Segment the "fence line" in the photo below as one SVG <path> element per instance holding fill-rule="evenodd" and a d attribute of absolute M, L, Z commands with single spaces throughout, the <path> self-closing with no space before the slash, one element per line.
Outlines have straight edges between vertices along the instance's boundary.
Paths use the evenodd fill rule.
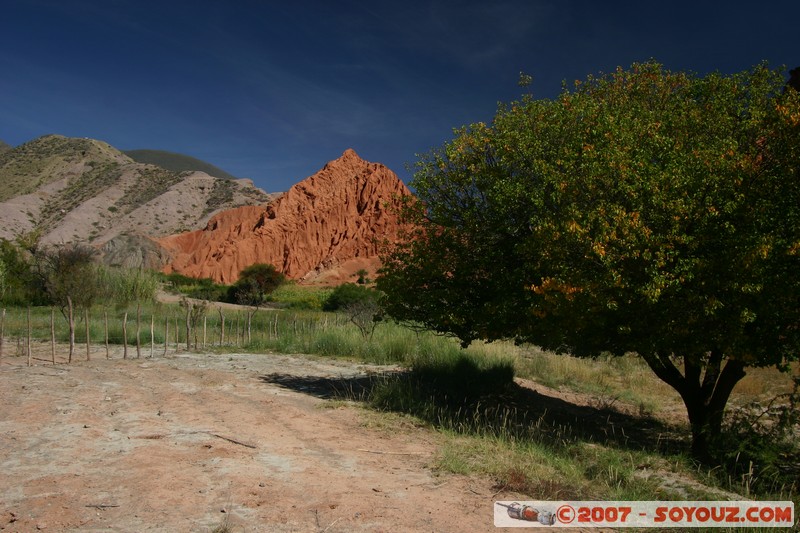
<path fill-rule="evenodd" d="M 150 358 L 176 353 L 225 346 L 240 346 L 292 338 L 324 331 L 347 324 L 347 318 L 337 315 L 300 315 L 293 311 L 259 312 L 253 309 L 242 312 L 207 309 L 203 314 L 186 314 L 186 328 L 179 326 L 179 317 L 183 310 L 143 310 L 141 306 L 137 306 L 134 325 L 135 333 L 129 330 L 132 321 L 128 310 L 119 310 L 117 316 L 107 308 L 78 310 L 75 314 L 73 349 L 85 344 L 85 356 L 76 359 L 90 360 L 95 356 L 110 359 L 114 356 L 142 358 L 142 322 L 150 319 Z M 68 312 L 59 310 L 64 319 L 56 318 L 56 308 L 41 308 L 0 308 L 0 365 L 9 364 L 8 355 L 16 342 L 16 357 L 26 357 L 29 365 L 35 360 L 53 364 L 66 362 L 66 351 L 56 347 L 69 344 Z M 135 356 L 128 352 L 131 345 L 136 347 Z M 163 351 L 156 348 L 163 343 Z"/>

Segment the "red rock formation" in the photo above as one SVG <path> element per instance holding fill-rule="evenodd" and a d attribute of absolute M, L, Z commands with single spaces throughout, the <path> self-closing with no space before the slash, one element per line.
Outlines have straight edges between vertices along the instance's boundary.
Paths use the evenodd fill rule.
<path fill-rule="evenodd" d="M 246 206 L 222 212 L 211 219 L 205 229 L 166 237 L 158 242 L 174 256 L 164 271 L 176 271 L 192 277 L 206 277 L 222 283 L 233 283 L 243 268 L 255 263 L 271 263 L 290 278 L 299 279 L 353 260 L 377 260 L 379 240 L 396 238 L 399 226 L 395 209 L 401 196 L 411 193 L 392 171 L 382 165 L 364 161 L 352 150 L 347 150 L 340 158 L 330 162 L 323 169 L 294 186 L 287 192 L 267 206 Z"/>

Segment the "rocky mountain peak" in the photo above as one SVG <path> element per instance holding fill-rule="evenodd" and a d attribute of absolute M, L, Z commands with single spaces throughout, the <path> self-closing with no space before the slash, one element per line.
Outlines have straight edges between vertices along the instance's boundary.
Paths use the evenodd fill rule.
<path fill-rule="evenodd" d="M 351 149 L 347 149 L 341 157 L 326 164 L 320 171 L 298 183 L 268 206 L 239 208 L 223 212 L 211 219 L 205 229 L 173 236 L 160 240 L 161 244 L 172 253 L 174 259 L 167 267 L 167 271 L 176 271 L 192 277 L 207 277 L 222 283 L 234 282 L 243 268 L 255 263 L 271 263 L 290 278 L 307 280 L 322 272 L 339 269 L 346 280 L 347 264 L 374 270 L 378 262 L 378 250 L 381 241 L 396 238 L 399 228 L 397 209 L 403 196 L 411 193 L 393 172 L 383 165 L 364 161 Z"/>

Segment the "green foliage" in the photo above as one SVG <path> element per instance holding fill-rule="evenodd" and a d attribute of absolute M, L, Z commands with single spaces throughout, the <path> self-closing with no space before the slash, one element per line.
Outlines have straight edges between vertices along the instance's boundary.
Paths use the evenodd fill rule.
<path fill-rule="evenodd" d="M 6 290 L 7 286 L 7 269 L 3 260 L 0 256 L 0 301 L 2 301 L 5 295 Z"/>
<path fill-rule="evenodd" d="M 415 359 L 410 372 L 382 382 L 372 389 L 370 400 L 373 406 L 378 408 L 409 413 L 429 419 L 444 407 L 453 411 L 460 409 L 466 414 L 471 411 L 483 400 L 500 395 L 513 384 L 514 371 L 513 364 L 507 360 L 495 360 L 474 356 L 462 351 L 454 357 L 425 354 Z"/>
<path fill-rule="evenodd" d="M 159 284 L 159 276 L 153 272 L 141 269 L 132 269 L 115 267 L 97 266 L 95 275 L 101 288 L 101 297 L 105 304 L 113 304 L 120 307 L 136 302 L 154 302 Z"/>
<path fill-rule="evenodd" d="M 800 375 L 793 377 L 794 385 L 792 392 L 775 396 L 766 404 L 754 401 L 737 410 L 726 422 L 725 433 L 726 438 L 722 441 L 719 452 L 726 464 L 728 470 L 737 478 L 746 480 L 746 489 L 763 492 L 775 486 L 797 486 L 800 475 L 800 448 L 797 443 L 797 435 L 800 428 Z"/>
<path fill-rule="evenodd" d="M 0 260 L 3 264 L 5 269 L 5 281 L 4 290 L 0 297 L 0 301 L 9 305 L 38 305 L 44 303 L 47 297 L 42 286 L 34 274 L 32 267 L 32 255 L 21 246 L 4 239 L 0 239 Z"/>
<path fill-rule="evenodd" d="M 231 300 L 236 303 L 258 307 L 264 303 L 267 297 L 285 281 L 285 275 L 278 271 L 273 265 L 262 263 L 257 263 L 247 267 L 240 272 L 239 278 L 230 290 Z"/>
<path fill-rule="evenodd" d="M 97 276 L 97 269 L 93 259 L 96 251 L 90 247 L 79 245 L 66 245 L 60 247 L 41 249 L 37 251 L 36 262 L 37 273 L 40 278 L 51 303 L 57 305 L 63 309 L 68 307 L 89 308 L 102 294 L 102 288 Z"/>
<path fill-rule="evenodd" d="M 524 99 L 499 108 L 492 125 L 477 124 L 458 130 L 454 139 L 420 159 L 412 184 L 420 201 L 409 203 L 404 214 L 413 225 L 405 242 L 386 255 L 378 288 L 388 294 L 387 309 L 396 318 L 415 321 L 463 340 L 510 338 L 581 356 L 637 352 L 661 379 L 681 393 L 691 420 L 696 456 L 706 458 L 721 426 L 722 414 L 731 391 L 748 366 L 779 365 L 797 359 L 800 346 L 800 205 L 800 94 L 783 90 L 783 75 L 762 66 L 732 76 L 673 73 L 652 62 L 579 83 L 553 100 Z"/>
<path fill-rule="evenodd" d="M 325 287 L 311 287 L 298 285 L 294 282 L 287 282 L 278 287 L 269 297 L 270 302 L 280 307 L 285 307 L 291 309 L 316 310 L 321 310 L 324 303 L 327 299 L 333 289 Z"/>
<path fill-rule="evenodd" d="M 64 214 L 72 210 L 87 200 L 96 196 L 102 191 L 118 182 L 122 174 L 121 165 L 115 161 L 103 162 L 89 161 L 90 168 L 83 172 L 71 178 L 66 188 L 57 195 L 51 196 L 42 208 L 41 217 L 41 227 L 51 227 L 64 217 Z"/>
<path fill-rule="evenodd" d="M 87 188 L 96 188 L 110 179 L 106 170 L 115 168 L 121 153 L 103 142 L 81 138 L 69 138 L 57 135 L 46 135 L 8 150 L 0 151 L 0 202 L 16 196 L 31 193 L 39 188 L 62 178 L 68 173 L 72 173 L 74 179 L 68 186 L 73 187 L 74 182 L 83 182 L 75 189 L 80 193 Z M 91 179 L 87 182 L 84 174 L 90 174 L 99 181 L 97 186 L 92 185 Z M 68 202 L 74 200 L 62 194 L 58 196 Z M 74 174 L 75 169 L 83 167 L 83 171 L 78 174 Z"/>
<path fill-rule="evenodd" d="M 232 202 L 234 197 L 234 183 L 227 180 L 219 180 L 215 181 L 204 210 L 204 215 L 212 212 Z"/>
<path fill-rule="evenodd" d="M 216 283 L 211 278 L 192 278 L 176 272 L 165 275 L 162 275 L 169 290 L 193 298 L 212 301 L 228 301 L 229 296 L 230 286 Z"/>
<path fill-rule="evenodd" d="M 350 283 L 346 283 L 336 287 L 326 300 L 322 307 L 323 311 L 337 311 L 353 304 L 367 302 L 376 303 L 380 298 L 380 293 L 374 289 L 361 285 Z"/>
<path fill-rule="evenodd" d="M 179 173 L 166 170 L 162 168 L 145 167 L 139 174 L 135 186 L 127 188 L 123 197 L 118 200 L 116 205 L 120 207 L 126 207 L 129 212 L 157 197 L 165 192 L 173 185 L 180 182 L 184 176 Z"/>
<path fill-rule="evenodd" d="M 371 282 L 370 278 L 367 277 L 369 273 L 366 269 L 359 269 L 355 274 L 357 277 L 357 282 L 359 285 L 363 285 L 367 284 Z"/>

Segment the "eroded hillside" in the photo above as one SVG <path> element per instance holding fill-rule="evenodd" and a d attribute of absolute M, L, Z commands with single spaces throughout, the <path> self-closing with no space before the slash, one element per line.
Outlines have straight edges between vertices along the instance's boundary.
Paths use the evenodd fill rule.
<path fill-rule="evenodd" d="M 13 239 L 20 235 L 38 233 L 43 243 L 87 242 L 100 245 L 124 234 L 133 234 L 160 237 L 202 227 L 213 214 L 232 207 L 269 202 L 272 197 L 254 186 L 250 180 L 232 180 L 217 178 L 201 172 L 175 172 L 153 165 L 137 163 L 120 151 L 101 141 L 48 135 L 0 153 L 0 238 Z"/>

